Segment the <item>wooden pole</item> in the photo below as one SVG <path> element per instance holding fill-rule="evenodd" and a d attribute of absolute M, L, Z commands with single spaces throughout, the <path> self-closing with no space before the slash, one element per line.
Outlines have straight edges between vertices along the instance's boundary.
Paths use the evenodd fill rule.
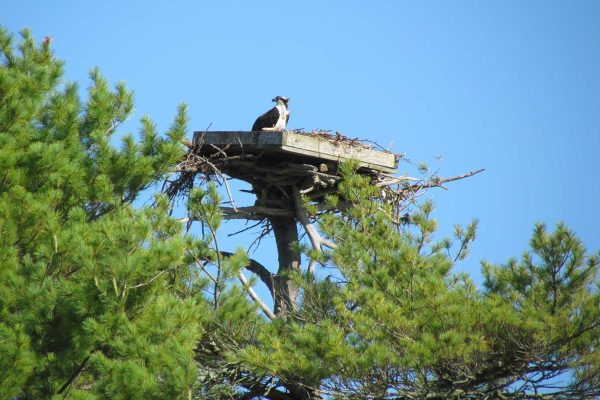
<path fill-rule="evenodd" d="M 274 278 L 273 292 L 274 298 L 274 311 L 277 316 L 284 316 L 297 308 L 298 287 L 291 282 L 290 277 L 290 273 L 300 272 L 300 266 L 301 256 L 298 249 L 293 249 L 292 244 L 298 242 L 298 233 L 295 217 L 270 217 L 269 221 L 271 224 L 275 238 L 278 254 L 278 271 Z"/>

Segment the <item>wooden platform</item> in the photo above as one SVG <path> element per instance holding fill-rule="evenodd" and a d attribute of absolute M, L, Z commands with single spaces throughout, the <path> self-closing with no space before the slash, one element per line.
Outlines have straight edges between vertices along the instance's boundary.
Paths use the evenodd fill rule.
<path fill-rule="evenodd" d="M 352 159 L 358 160 L 361 167 L 388 173 L 395 173 L 398 162 L 397 156 L 391 152 L 379 151 L 369 148 L 360 143 L 353 143 L 346 140 L 337 140 L 332 134 L 331 139 L 309 134 L 304 134 L 291 131 L 274 132 L 266 131 L 255 132 L 243 131 L 199 131 L 194 133 L 194 144 L 202 144 L 202 152 L 210 152 L 213 145 L 220 148 L 227 147 L 227 154 L 255 153 L 262 152 L 268 153 L 272 157 L 276 157 L 286 160 L 302 160 L 319 161 L 317 160 L 341 161 Z"/>

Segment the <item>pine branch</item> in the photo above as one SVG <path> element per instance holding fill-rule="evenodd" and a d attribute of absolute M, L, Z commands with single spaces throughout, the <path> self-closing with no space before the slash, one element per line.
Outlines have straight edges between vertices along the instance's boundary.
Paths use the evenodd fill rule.
<path fill-rule="evenodd" d="M 62 394 L 75 380 L 78 377 L 85 367 L 95 350 L 94 350 L 87 356 L 84 359 L 71 375 L 68 379 L 61 387 L 57 392 L 57 394 Z"/>

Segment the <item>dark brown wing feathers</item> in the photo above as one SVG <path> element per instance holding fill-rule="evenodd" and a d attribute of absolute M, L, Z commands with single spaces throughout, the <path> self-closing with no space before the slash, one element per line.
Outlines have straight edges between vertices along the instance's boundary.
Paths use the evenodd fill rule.
<path fill-rule="evenodd" d="M 279 118 L 279 111 L 277 107 L 273 107 L 273 108 L 258 117 L 254 123 L 252 127 L 252 131 L 259 131 L 265 128 L 270 128 L 274 127 L 277 122 Z"/>

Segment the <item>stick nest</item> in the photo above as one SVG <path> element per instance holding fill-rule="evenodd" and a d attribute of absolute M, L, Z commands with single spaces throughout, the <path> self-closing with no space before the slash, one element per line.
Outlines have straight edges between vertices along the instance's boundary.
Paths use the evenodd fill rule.
<path fill-rule="evenodd" d="M 288 157 L 274 157 L 263 152 L 247 152 L 236 145 L 215 146 L 214 144 L 200 143 L 187 143 L 188 151 L 185 157 L 175 168 L 177 174 L 174 179 L 165 182 L 165 191 L 172 200 L 179 197 L 185 197 L 195 185 L 203 185 L 210 181 L 214 181 L 225 187 L 230 207 L 222 207 L 225 217 L 231 219 L 263 220 L 278 216 L 295 216 L 294 189 L 307 198 L 319 211 L 312 218 L 323 212 L 340 211 L 328 209 L 323 200 L 326 194 L 336 194 L 338 185 L 342 178 L 339 171 L 337 162 L 317 158 L 300 160 Z M 396 222 L 402 222 L 403 214 L 408 206 L 415 203 L 416 198 L 423 194 L 425 189 L 433 187 L 443 187 L 444 183 L 473 175 L 483 170 L 473 171 L 463 175 L 445 179 L 440 178 L 437 174 L 422 178 L 416 178 L 408 176 L 395 176 L 362 166 L 357 172 L 368 177 L 370 182 L 379 188 L 379 196 L 373 200 L 392 205 L 393 215 L 389 216 Z M 316 130 L 309 132 L 293 131 L 296 133 L 318 138 L 337 144 L 356 146 L 388 152 L 376 143 L 356 138 L 352 139 L 344 136 L 338 132 L 333 133 L 323 130 Z M 249 183 L 257 200 L 253 206 L 238 207 L 235 202 L 228 183 L 228 179 L 238 179 Z M 353 206 L 342 200 L 338 206 L 341 208 Z M 403 155 L 396 153 L 397 159 L 403 159 Z"/>

